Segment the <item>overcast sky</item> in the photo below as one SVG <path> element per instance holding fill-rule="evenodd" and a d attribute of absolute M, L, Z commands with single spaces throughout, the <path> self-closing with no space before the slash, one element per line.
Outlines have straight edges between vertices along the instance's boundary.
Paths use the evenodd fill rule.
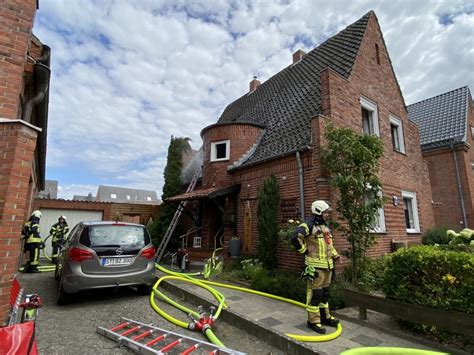
<path fill-rule="evenodd" d="M 161 197 L 167 150 L 171 135 L 191 137 L 193 149 L 198 149 L 202 143 L 199 134 L 204 126 L 215 123 L 225 107 L 248 90 L 249 82 L 255 74 L 262 82 L 291 63 L 291 53 L 300 48 L 308 51 L 373 9 L 376 13 L 407 105 L 468 84 L 474 91 L 474 2 L 465 0 L 435 1 L 422 0 L 396 1 L 313 0 L 301 1 L 229 1 L 225 0 L 173 1 L 41 0 L 33 32 L 52 49 L 52 72 L 49 113 L 47 168 L 47 179 L 58 180 L 60 185 L 59 198 L 72 198 L 73 194 L 96 194 L 98 184 L 103 184 L 156 190 Z"/>

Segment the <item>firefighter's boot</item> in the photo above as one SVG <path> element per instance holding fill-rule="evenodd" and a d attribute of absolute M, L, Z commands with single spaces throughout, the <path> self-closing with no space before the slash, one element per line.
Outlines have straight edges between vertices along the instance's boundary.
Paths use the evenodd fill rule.
<path fill-rule="evenodd" d="M 310 323 L 308 320 L 307 322 L 307 327 L 312 330 L 320 334 L 324 334 L 326 333 L 326 329 L 319 323 Z"/>
<path fill-rule="evenodd" d="M 321 323 L 328 326 L 335 327 L 339 324 L 339 319 L 336 318 L 330 315 L 328 308 L 322 307 L 320 308 L 321 322 Z"/>

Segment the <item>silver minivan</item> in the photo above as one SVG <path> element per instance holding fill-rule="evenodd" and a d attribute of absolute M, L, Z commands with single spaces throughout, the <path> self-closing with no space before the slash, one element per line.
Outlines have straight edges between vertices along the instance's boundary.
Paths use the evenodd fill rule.
<path fill-rule="evenodd" d="M 57 302 L 59 306 L 68 302 L 69 295 L 83 290 L 125 286 L 136 286 L 139 293 L 149 293 L 155 279 L 155 257 L 156 249 L 151 243 L 151 239 L 147 230 L 143 225 L 119 222 L 80 222 L 72 230 L 60 253 L 54 277 L 59 281 L 59 286 Z"/>

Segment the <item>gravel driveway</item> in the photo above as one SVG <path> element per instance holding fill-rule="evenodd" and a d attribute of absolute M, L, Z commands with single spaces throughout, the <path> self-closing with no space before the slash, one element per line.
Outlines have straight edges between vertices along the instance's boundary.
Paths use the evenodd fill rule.
<path fill-rule="evenodd" d="M 53 273 L 44 273 L 40 274 L 21 274 L 20 279 L 21 284 L 26 287 L 26 291 L 38 293 L 42 298 L 44 305 L 40 311 L 37 326 L 38 347 L 41 354 L 130 354 L 129 350 L 118 347 L 116 343 L 96 333 L 97 326 L 111 327 L 119 323 L 120 316 L 146 323 L 151 323 L 158 327 L 176 332 L 199 339 L 205 340 L 202 334 L 185 330 L 166 321 L 154 312 L 149 303 L 149 296 L 138 295 L 133 288 L 122 288 L 115 292 L 111 290 L 103 290 L 79 294 L 71 304 L 64 306 L 56 306 L 57 283 L 53 277 Z M 218 321 L 215 327 L 215 333 L 223 343 L 230 348 L 251 354 L 283 354 L 279 350 L 251 335 L 228 324 Z M 164 309 L 178 319 L 185 320 L 185 314 L 171 307 L 162 305 Z M 192 305 L 176 300 L 182 304 L 193 309 L 197 309 L 197 305 Z"/>

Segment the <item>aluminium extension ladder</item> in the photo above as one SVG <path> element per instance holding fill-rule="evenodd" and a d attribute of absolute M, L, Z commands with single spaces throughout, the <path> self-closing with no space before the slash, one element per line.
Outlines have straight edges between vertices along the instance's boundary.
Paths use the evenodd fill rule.
<path fill-rule="evenodd" d="M 195 354 L 219 354 L 246 355 L 244 353 L 225 348 L 221 348 L 214 344 L 199 340 L 170 331 L 125 318 L 121 317 L 120 324 L 109 329 L 104 327 L 97 327 L 97 332 L 117 342 L 120 346 L 124 346 L 140 354 L 163 354 L 169 352 L 176 354 L 186 355 L 195 352 Z"/>
<path fill-rule="evenodd" d="M 161 260 L 167 247 L 168 243 L 172 236 L 174 232 L 177 225 L 179 219 L 185 207 L 189 201 L 185 201 L 180 203 L 178 208 L 175 213 L 171 222 L 160 244 L 156 253 L 157 255 L 156 263 L 159 263 Z M 199 167 L 196 171 L 186 191 L 186 193 L 193 191 L 196 185 L 202 170 L 202 167 Z"/>

